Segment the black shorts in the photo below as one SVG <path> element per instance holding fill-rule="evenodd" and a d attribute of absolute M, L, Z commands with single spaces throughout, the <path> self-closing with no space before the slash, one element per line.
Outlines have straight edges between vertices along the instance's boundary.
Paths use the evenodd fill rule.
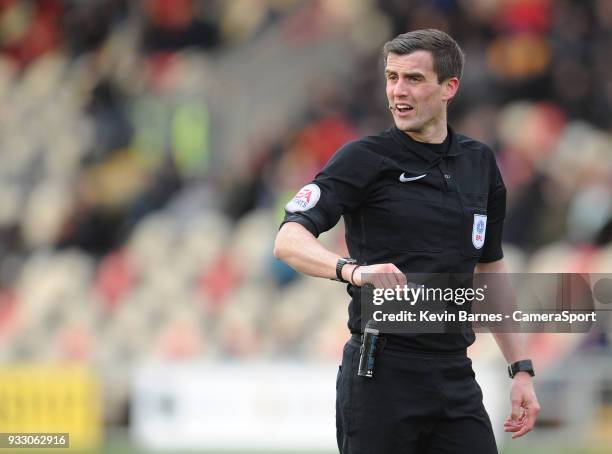
<path fill-rule="evenodd" d="M 471 361 L 464 352 L 451 353 L 408 352 L 384 348 L 377 354 L 373 378 L 359 377 L 357 373 L 359 358 L 359 342 L 353 338 L 345 345 L 337 382 L 336 417 L 338 446 L 341 454 L 465 454 L 469 453 L 496 454 L 497 450 L 490 420 L 482 402 L 482 392 L 475 379 Z"/>

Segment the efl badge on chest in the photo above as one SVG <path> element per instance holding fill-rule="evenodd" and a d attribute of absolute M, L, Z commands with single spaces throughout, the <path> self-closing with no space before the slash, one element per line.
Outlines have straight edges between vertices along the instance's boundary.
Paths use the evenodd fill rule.
<path fill-rule="evenodd" d="M 474 217 L 472 233 L 472 243 L 476 249 L 481 249 L 484 244 L 485 238 L 487 220 L 487 216 L 480 214 L 474 214 Z"/>

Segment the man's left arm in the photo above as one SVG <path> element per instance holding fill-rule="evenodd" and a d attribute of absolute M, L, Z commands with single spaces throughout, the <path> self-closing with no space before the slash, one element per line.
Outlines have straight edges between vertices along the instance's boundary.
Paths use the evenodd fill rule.
<path fill-rule="evenodd" d="M 540 407 L 535 392 L 532 377 L 528 372 L 517 372 L 513 379 L 510 395 L 512 407 L 511 416 L 504 422 L 504 431 L 513 433 L 512 438 L 521 437 L 533 429 L 536 419 L 540 411 Z M 519 333 L 505 332 L 493 332 L 494 337 L 508 364 L 525 359 L 524 348 L 522 342 L 522 337 Z M 507 273 L 507 268 L 503 259 L 494 262 L 478 263 L 475 269 L 475 273 Z M 508 278 L 508 287 L 511 287 Z"/>

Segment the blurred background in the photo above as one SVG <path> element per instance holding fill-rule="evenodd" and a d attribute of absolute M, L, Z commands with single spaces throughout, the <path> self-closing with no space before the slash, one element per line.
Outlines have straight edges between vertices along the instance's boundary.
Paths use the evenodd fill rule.
<path fill-rule="evenodd" d="M 70 432 L 73 450 L 123 453 L 172 452 L 334 452 L 334 380 L 345 339 L 348 297 L 342 284 L 300 276 L 271 256 L 272 244 L 286 204 L 344 142 L 391 126 L 382 75 L 381 46 L 393 36 L 412 29 L 432 27 L 451 32 L 468 57 L 459 95 L 450 108 L 450 121 L 456 130 L 493 146 L 509 193 L 504 250 L 514 272 L 611 273 L 612 265 L 612 0 L 30 0 L 0 0 L 0 432 Z M 543 408 L 537 432 L 511 443 L 498 429 L 509 410 L 504 363 L 489 335 L 480 335 L 471 352 L 503 452 L 612 452 L 612 349 L 606 329 L 583 334 L 535 334 L 528 341 L 538 366 L 538 390 Z M 341 225 L 321 238 L 329 248 L 345 251 Z"/>

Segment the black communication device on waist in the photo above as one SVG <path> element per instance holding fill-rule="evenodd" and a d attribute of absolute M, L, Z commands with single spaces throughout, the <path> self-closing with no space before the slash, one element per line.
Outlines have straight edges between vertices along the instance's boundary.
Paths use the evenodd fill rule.
<path fill-rule="evenodd" d="M 369 320 L 367 323 L 362 336 L 362 343 L 360 349 L 360 357 L 358 371 L 358 376 L 373 378 L 374 374 L 375 359 L 377 350 L 377 346 L 379 339 L 379 330 L 376 324 L 373 320 Z"/>

